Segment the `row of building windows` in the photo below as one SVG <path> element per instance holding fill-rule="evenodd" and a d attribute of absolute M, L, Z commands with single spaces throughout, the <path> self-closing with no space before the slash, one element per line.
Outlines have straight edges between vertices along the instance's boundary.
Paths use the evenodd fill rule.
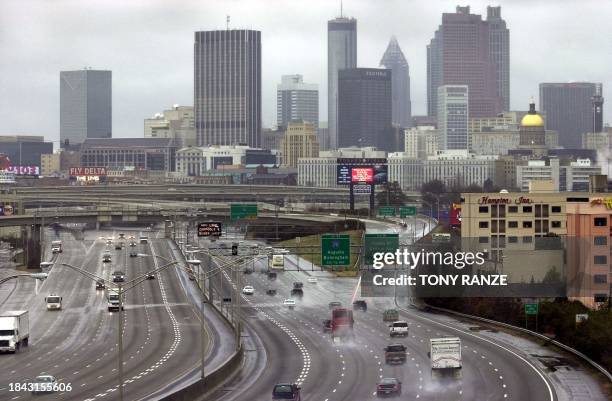
<path fill-rule="evenodd" d="M 493 218 L 498 216 L 503 217 L 505 214 L 505 205 L 492 205 L 491 208 L 491 214 Z M 536 217 L 547 217 L 548 215 L 549 205 L 543 204 L 545 205 L 535 205 Z M 532 213 L 534 209 L 532 206 L 522 206 L 522 213 Z M 479 213 L 489 213 L 489 206 L 479 206 Z M 508 206 L 508 213 L 518 213 L 518 206 Z M 550 209 L 552 213 L 561 213 L 561 206 L 552 206 Z"/>

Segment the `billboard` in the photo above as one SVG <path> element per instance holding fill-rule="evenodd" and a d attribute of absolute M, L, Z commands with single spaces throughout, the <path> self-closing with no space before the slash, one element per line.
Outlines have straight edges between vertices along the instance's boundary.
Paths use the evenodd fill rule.
<path fill-rule="evenodd" d="M 337 185 L 348 185 L 352 183 L 367 183 L 376 185 L 386 183 L 387 181 L 387 158 L 337 158 Z M 362 177 L 371 171 L 371 181 L 353 181 L 353 170 L 356 169 L 357 177 Z"/>
<path fill-rule="evenodd" d="M 372 167 L 353 167 L 351 170 L 351 182 L 355 184 L 355 183 L 364 184 L 369 184 L 373 183 L 374 171 Z"/>
<path fill-rule="evenodd" d="M 6 169 L 7 172 L 13 173 L 18 176 L 39 176 L 40 174 L 40 170 L 39 166 L 16 166 L 12 165 L 14 166 L 8 166 Z"/>
<path fill-rule="evenodd" d="M 206 237 L 213 236 L 218 237 L 222 235 L 222 222 L 204 222 L 198 224 L 198 229 L 197 233 L 198 237 Z"/>
<path fill-rule="evenodd" d="M 70 167 L 69 172 L 69 176 L 106 176 L 106 167 Z"/>

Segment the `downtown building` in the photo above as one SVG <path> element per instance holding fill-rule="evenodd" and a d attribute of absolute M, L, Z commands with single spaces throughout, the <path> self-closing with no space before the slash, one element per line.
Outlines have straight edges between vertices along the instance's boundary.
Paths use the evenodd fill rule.
<path fill-rule="evenodd" d="M 80 153 L 81 161 L 80 167 L 104 167 L 109 170 L 121 172 L 126 171 L 142 171 L 168 173 L 175 171 L 175 159 L 176 147 L 171 139 L 167 138 L 99 138 L 97 139 L 86 139 L 82 145 Z"/>
<path fill-rule="evenodd" d="M 469 117 L 479 117 L 494 116 L 502 111 L 502 101 L 497 87 L 504 87 L 505 83 L 498 86 L 496 76 L 496 62 L 491 52 L 491 30 L 489 22 L 482 20 L 480 15 L 470 14 L 470 8 L 457 6 L 456 13 L 443 13 L 442 22 L 427 48 L 427 85 L 428 115 L 435 116 L 439 111 L 438 98 L 439 94 L 438 88 L 443 85 L 467 85 L 469 94 Z M 499 58 L 500 62 L 507 62 L 508 58 Z M 503 72 L 500 77 L 506 77 Z"/>
<path fill-rule="evenodd" d="M 321 149 L 335 149 L 339 147 L 338 143 L 338 111 L 339 105 L 338 100 L 338 74 L 340 70 L 357 68 L 357 21 L 353 18 L 347 18 L 342 16 L 329 21 L 328 22 L 328 131 L 321 131 L 322 135 L 320 138 Z"/>
<path fill-rule="evenodd" d="M 602 87 L 601 83 L 577 82 L 573 83 L 540 83 L 539 88 L 540 109 L 546 114 L 546 128 L 557 131 L 559 135 L 559 144 L 565 148 L 574 149 L 580 148 L 582 134 L 589 132 L 601 132 L 603 119 L 602 111 L 603 98 L 601 97 Z"/>
<path fill-rule="evenodd" d="M 67 148 L 80 145 L 88 138 L 112 138 L 112 71 L 86 69 L 81 70 L 60 72 L 60 138 L 61 146 Z"/>
<path fill-rule="evenodd" d="M 189 106 L 184 106 L 174 105 L 171 109 L 166 110 L 162 113 L 158 113 L 154 116 L 144 120 L 144 138 L 168 138 L 173 140 L 178 149 L 189 146 L 195 146 L 197 143 L 196 138 L 194 112 L 193 107 Z"/>
<path fill-rule="evenodd" d="M 380 66 L 392 71 L 392 122 L 395 126 L 404 127 L 410 127 L 412 122 L 411 113 L 410 84 L 409 65 L 399 45 L 395 36 L 392 36 L 387 48 L 380 62 Z"/>
<path fill-rule="evenodd" d="M 319 122 L 319 99 L 318 86 L 315 84 L 304 83 L 302 75 L 297 74 L 295 75 L 286 75 L 282 76 L 281 84 L 277 85 L 277 127 L 286 127 L 290 121 L 301 120 L 312 123 L 317 129 Z"/>
<path fill-rule="evenodd" d="M 338 139 L 338 146 L 343 148 L 355 146 L 360 147 L 374 147 L 386 151 L 395 151 L 399 148 L 392 125 L 392 106 L 391 71 L 387 69 L 365 68 L 350 69 L 340 70 L 338 76 L 338 111 L 337 115 Z M 401 140 L 403 146 L 403 138 Z"/>
<path fill-rule="evenodd" d="M 19 135 L 0 135 L 0 155 L 4 155 L 8 157 L 12 166 L 34 166 L 41 167 L 42 155 L 46 154 L 53 153 L 53 142 L 45 142 L 43 136 Z"/>
<path fill-rule="evenodd" d="M 469 135 L 468 131 L 469 113 L 469 94 L 467 85 L 443 85 L 438 87 L 438 107 L 437 116 L 438 122 L 437 126 L 438 130 L 438 140 L 437 145 L 439 150 L 465 150 L 469 149 Z"/>
<path fill-rule="evenodd" d="M 216 170 L 223 172 L 234 170 L 241 167 L 266 166 L 273 166 L 277 164 L 277 160 L 276 155 L 267 150 L 261 149 L 257 149 L 244 145 L 214 145 L 207 147 L 189 147 L 181 149 L 176 152 L 176 171 L 178 176 L 183 177 L 195 177 L 202 176 L 211 171 Z"/>
<path fill-rule="evenodd" d="M 315 158 L 319 156 L 319 143 L 316 129 L 314 124 L 310 122 L 302 120 L 296 120 L 288 123 L 285 133 L 281 141 L 282 157 L 282 161 L 281 165 L 285 167 L 297 168 L 297 163 L 300 158 Z"/>
<path fill-rule="evenodd" d="M 197 141 L 198 146 L 219 145 L 235 145 L 242 144 L 259 148 L 261 141 L 261 31 L 228 29 L 224 30 L 195 32 L 194 55 L 194 110 Z"/>

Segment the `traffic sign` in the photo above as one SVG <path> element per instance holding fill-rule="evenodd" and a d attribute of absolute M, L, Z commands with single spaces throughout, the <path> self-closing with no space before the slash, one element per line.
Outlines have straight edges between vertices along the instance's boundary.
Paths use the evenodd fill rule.
<path fill-rule="evenodd" d="M 323 234 L 321 237 L 321 266 L 348 266 L 350 263 L 350 236 L 347 234 Z"/>
<path fill-rule="evenodd" d="M 257 204 L 230 204 L 230 212 L 231 220 L 246 219 L 253 219 L 257 218 L 258 211 Z"/>
<path fill-rule="evenodd" d="M 378 215 L 381 216 L 395 216 L 396 214 L 396 208 L 392 206 L 383 206 L 378 208 Z"/>
<path fill-rule="evenodd" d="M 525 315 L 537 315 L 538 313 L 538 303 L 527 303 L 524 305 L 525 311 Z"/>
<path fill-rule="evenodd" d="M 403 206 L 401 207 L 400 208 L 400 217 L 404 218 L 402 217 L 415 216 L 416 214 L 416 206 Z"/>
<path fill-rule="evenodd" d="M 395 252 L 399 247 L 399 235 L 396 233 L 390 233 L 386 234 L 365 234 L 364 253 L 364 263 L 367 265 L 372 265 L 374 254 L 380 252 L 386 253 L 387 252 Z"/>
<path fill-rule="evenodd" d="M 197 233 L 198 237 L 203 237 L 216 236 L 218 237 L 222 235 L 222 223 L 218 222 L 204 222 L 198 224 L 198 229 Z"/>

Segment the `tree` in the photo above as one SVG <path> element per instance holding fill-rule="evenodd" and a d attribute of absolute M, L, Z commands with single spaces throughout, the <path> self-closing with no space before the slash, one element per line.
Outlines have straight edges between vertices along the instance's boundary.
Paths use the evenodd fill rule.
<path fill-rule="evenodd" d="M 408 199 L 406 195 L 403 192 L 398 182 L 392 182 L 390 183 L 386 183 L 379 187 L 379 190 L 376 195 L 378 206 L 401 206 L 405 204 Z"/>
<path fill-rule="evenodd" d="M 491 179 L 492 178 L 488 178 L 484 181 L 483 186 L 483 192 L 499 192 L 500 189 L 497 186 L 496 187 Z"/>
<path fill-rule="evenodd" d="M 421 187 L 421 192 L 423 200 L 430 205 L 434 205 L 436 203 L 438 198 L 446 193 L 446 186 L 442 181 L 438 180 L 432 180 L 423 184 Z"/>

